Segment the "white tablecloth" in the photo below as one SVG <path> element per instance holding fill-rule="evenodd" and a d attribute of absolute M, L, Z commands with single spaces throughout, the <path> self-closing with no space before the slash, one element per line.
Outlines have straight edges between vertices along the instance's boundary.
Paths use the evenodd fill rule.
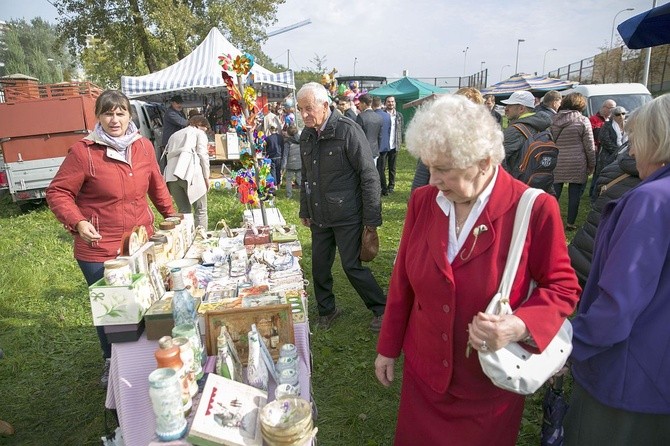
<path fill-rule="evenodd" d="M 155 419 L 149 395 L 148 375 L 157 368 L 154 353 L 158 347 L 158 341 L 149 341 L 144 334 L 137 342 L 115 343 L 112 348 L 112 356 L 106 402 L 106 408 L 117 410 L 121 431 L 126 446 L 146 446 L 152 442 L 158 440 L 155 434 Z M 311 401 L 311 378 L 309 332 L 308 322 L 294 324 L 295 342 L 299 355 L 299 378 L 302 398 Z M 274 400 L 275 383 L 271 382 L 269 386 L 268 401 Z M 188 444 L 184 442 L 173 442 L 167 444 Z M 196 413 L 194 407 L 192 414 Z"/>

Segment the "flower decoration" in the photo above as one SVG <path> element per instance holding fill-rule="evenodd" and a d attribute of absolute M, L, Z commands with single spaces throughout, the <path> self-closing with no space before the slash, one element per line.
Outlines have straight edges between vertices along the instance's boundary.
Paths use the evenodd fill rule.
<path fill-rule="evenodd" d="M 229 53 L 218 57 L 219 61 L 219 65 L 221 65 L 222 69 L 226 71 L 232 71 L 233 67 L 233 62 L 232 57 Z"/>
<path fill-rule="evenodd" d="M 233 63 L 233 69 L 237 75 L 247 75 L 255 63 L 255 59 L 253 55 L 246 53 L 236 57 Z"/>
<path fill-rule="evenodd" d="M 253 87 L 247 86 L 244 90 L 244 94 L 243 96 L 246 103 L 249 109 L 255 108 L 256 94 L 256 92 Z"/>

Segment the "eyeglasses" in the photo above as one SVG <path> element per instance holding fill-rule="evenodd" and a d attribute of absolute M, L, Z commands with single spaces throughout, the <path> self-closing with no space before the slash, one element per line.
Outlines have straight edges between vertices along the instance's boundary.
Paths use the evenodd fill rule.
<path fill-rule="evenodd" d="M 625 116 L 627 114 L 625 113 L 615 113 L 614 116 L 623 116 L 621 115 Z"/>

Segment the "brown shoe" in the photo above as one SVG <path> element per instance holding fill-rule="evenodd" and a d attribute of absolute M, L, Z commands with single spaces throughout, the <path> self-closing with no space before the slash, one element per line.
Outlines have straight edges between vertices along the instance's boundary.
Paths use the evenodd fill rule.
<path fill-rule="evenodd" d="M 383 318 L 383 314 L 378 316 L 374 316 L 369 326 L 370 330 L 374 332 L 378 332 L 381 330 Z"/>
<path fill-rule="evenodd" d="M 328 330 L 332 325 L 335 319 L 339 317 L 342 313 L 342 310 L 340 308 L 336 308 L 335 311 L 330 314 L 322 316 L 319 316 L 316 324 L 318 328 L 324 330 Z"/>
<path fill-rule="evenodd" d="M 12 425 L 5 421 L 1 420 L 0 421 L 0 436 L 10 436 L 14 435 L 15 432 L 13 427 L 12 426 Z"/>

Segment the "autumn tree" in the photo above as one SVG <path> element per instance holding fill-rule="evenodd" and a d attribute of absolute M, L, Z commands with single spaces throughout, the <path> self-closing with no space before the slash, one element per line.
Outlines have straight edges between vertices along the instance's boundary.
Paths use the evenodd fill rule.
<path fill-rule="evenodd" d="M 196 45 L 202 41 L 212 27 L 217 27 L 235 46 L 256 56 L 261 65 L 270 61 L 261 51 L 260 43 L 265 37 L 265 29 L 276 21 L 277 8 L 286 0 L 67 0 L 53 0 L 59 12 L 59 27 L 73 54 L 82 54 L 82 63 L 87 73 L 101 84 L 109 86 L 119 82 L 120 75 L 140 75 L 157 71 L 174 63 L 189 54 Z"/>

